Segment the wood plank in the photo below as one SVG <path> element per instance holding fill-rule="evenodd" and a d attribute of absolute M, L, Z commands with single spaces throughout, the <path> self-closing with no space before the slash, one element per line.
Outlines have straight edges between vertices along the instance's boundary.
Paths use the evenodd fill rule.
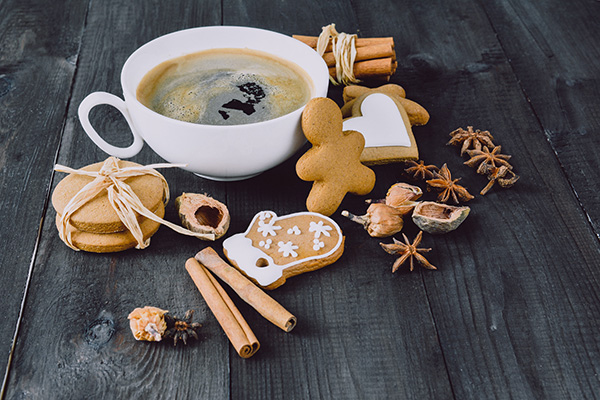
<path fill-rule="evenodd" d="M 83 2 L 62 2 L 54 7 L 31 1 L 2 1 L 0 7 L 0 225 L 4 227 L 0 242 L 0 286 L 2 290 L 3 321 L 0 325 L 0 370 L 4 376 L 25 288 L 48 190 L 51 171 L 61 134 L 65 111 L 68 103 L 82 29 L 85 19 L 87 4 Z"/>
<path fill-rule="evenodd" d="M 600 91 L 600 68 L 596 61 L 600 56 L 600 50 L 597 44 L 600 39 L 600 29 L 597 4 L 582 0 L 566 3 L 558 1 L 532 3 L 525 1 L 504 1 L 486 2 L 484 7 L 515 72 L 536 116 L 544 128 L 546 137 L 573 187 L 597 235 L 600 231 L 600 202 L 595 185 L 590 185 L 596 176 L 600 163 L 596 150 L 600 144 L 598 136 L 593 134 L 600 129 L 600 101 L 597 95 Z"/>
<path fill-rule="evenodd" d="M 165 398 L 229 398 L 228 364 L 229 342 L 212 316 L 184 268 L 185 260 L 199 250 L 200 243 L 196 238 L 183 237 L 163 227 L 152 239 L 152 245 L 144 251 L 132 250 L 119 254 L 98 255 L 72 251 L 59 241 L 54 224 L 54 210 L 48 210 L 32 285 L 11 371 L 7 399 L 25 394 L 63 398 Z M 132 2 L 109 1 L 91 3 L 77 66 L 78 70 L 58 161 L 64 165 L 79 167 L 107 158 L 85 135 L 76 118 L 78 104 L 90 91 L 103 90 L 120 95 L 119 80 L 120 69 L 127 57 L 139 46 L 157 36 L 186 27 L 218 24 L 221 19 L 219 3 L 157 2 Z M 153 344 L 136 342 L 130 332 L 127 316 L 134 308 L 152 304 L 181 316 L 188 308 L 197 310 L 195 320 L 203 323 L 202 340 L 187 347 L 165 343 Z M 204 182 L 184 171 L 163 170 L 174 196 L 183 192 L 208 192 L 219 198 L 225 196 L 224 185 Z M 116 112 L 101 109 L 96 111 L 93 123 L 112 143 L 127 142 L 126 125 Z M 147 146 L 133 161 L 145 164 L 161 161 Z M 166 218 L 176 221 L 172 199 Z M 57 174 L 55 184 L 64 175 Z"/>
<path fill-rule="evenodd" d="M 545 136 L 545 130 L 533 113 L 484 10 L 472 2 L 441 3 L 409 6 L 392 23 L 398 27 L 394 34 L 399 63 L 396 80 L 406 86 L 408 97 L 414 97 L 430 111 L 432 118 L 428 125 L 418 130 L 417 136 L 423 160 L 440 165 L 446 161 L 456 177 L 475 194 L 485 185 L 485 179 L 464 166 L 456 148 L 444 146 L 451 130 L 469 125 L 490 130 L 505 153 L 513 155 L 512 162 L 521 179 L 514 188 L 504 191 L 496 189 L 484 197 L 478 196 L 471 202 L 472 214 L 457 232 L 428 240 L 435 253 L 431 259 L 440 269 L 439 273 L 424 273 L 427 295 L 456 398 L 504 398 L 509 396 L 542 398 L 585 397 L 599 390 L 594 377 L 598 368 L 598 342 L 586 333 L 598 329 L 599 309 L 595 302 L 590 303 L 597 295 L 599 253 L 597 240 L 580 208 Z M 358 5 L 357 14 L 369 19 L 368 2 Z M 387 31 L 395 28 L 383 24 L 379 28 Z M 566 245 L 563 234 L 573 238 Z M 394 9 L 394 4 L 387 2 L 387 7 Z M 531 72 L 544 75 L 545 71 Z"/>

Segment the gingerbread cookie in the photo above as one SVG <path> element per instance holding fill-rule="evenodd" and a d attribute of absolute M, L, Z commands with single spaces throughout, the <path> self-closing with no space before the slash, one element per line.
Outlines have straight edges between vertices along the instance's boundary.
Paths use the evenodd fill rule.
<path fill-rule="evenodd" d="M 352 117 L 353 113 L 352 108 L 359 97 L 369 94 L 380 93 L 386 94 L 399 102 L 405 110 L 408 116 L 411 126 L 417 126 L 424 125 L 428 122 L 430 117 L 426 109 L 417 103 L 406 98 L 406 92 L 401 86 L 394 84 L 388 84 L 375 88 L 371 88 L 355 85 L 345 87 L 343 91 L 343 97 L 344 105 L 341 110 L 344 118 Z"/>
<path fill-rule="evenodd" d="M 99 253 L 120 252 L 135 247 L 138 243 L 129 230 L 127 230 L 111 233 L 98 233 L 82 231 L 72 226 L 68 226 L 67 228 L 74 246 L 83 251 Z M 142 218 L 140 222 L 140 227 L 144 240 L 148 240 L 160 227 L 159 223 L 147 218 Z M 165 211 L 164 205 L 160 203 L 155 213 L 160 218 L 164 217 Z M 56 224 L 58 229 L 60 222 L 60 214 L 56 215 Z"/>
<path fill-rule="evenodd" d="M 314 181 L 306 203 L 308 211 L 316 212 L 329 216 L 335 212 L 348 192 L 361 195 L 368 194 L 373 188 L 375 184 L 375 173 L 369 168 L 361 164 L 360 159 L 364 148 L 365 140 L 362 134 L 356 131 L 343 131 L 343 123 L 341 111 L 333 100 L 326 98 L 314 98 L 306 106 L 302 115 L 302 128 L 306 137 L 313 146 L 297 161 L 296 168 L 298 176 L 304 181 Z"/>
<path fill-rule="evenodd" d="M 341 229 L 332 219 L 316 213 L 308 212 L 301 212 L 278 217 L 273 211 L 263 211 L 255 215 L 246 232 L 231 236 L 223 242 L 224 253 L 231 263 L 258 285 L 266 289 L 273 289 L 279 287 L 290 277 L 321 268 L 334 262 L 342 255 L 344 248 L 344 239 Z"/>
<path fill-rule="evenodd" d="M 381 93 L 369 93 L 359 96 L 353 103 L 352 112 L 353 117 L 343 120 L 343 130 L 353 130 L 361 132 L 365 138 L 365 147 L 359 160 L 366 165 L 373 165 L 384 164 L 406 160 L 418 160 L 418 150 L 407 113 L 397 98 Z"/>
<path fill-rule="evenodd" d="M 79 230 L 92 233 L 107 233 L 122 232 L 127 229 L 109 202 L 107 192 L 103 191 L 88 202 L 84 204 L 71 216 L 70 224 Z M 124 180 L 132 189 L 146 208 L 155 213 L 163 203 L 165 194 L 163 185 L 159 177 L 151 175 L 142 175 L 128 178 Z M 93 177 L 81 175 L 71 174 L 61 180 L 54 190 L 52 196 L 52 204 L 57 213 L 62 215 L 65 207 L 68 203 L 84 186 L 93 181 Z M 100 162 L 80 168 L 85 171 L 98 172 L 105 162 Z M 120 168 L 139 167 L 137 163 L 119 160 L 118 164 Z"/>

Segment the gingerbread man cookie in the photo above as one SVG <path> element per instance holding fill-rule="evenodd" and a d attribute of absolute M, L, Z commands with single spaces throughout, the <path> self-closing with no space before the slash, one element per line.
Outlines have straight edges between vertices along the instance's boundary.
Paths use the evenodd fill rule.
<path fill-rule="evenodd" d="M 306 202 L 307 210 L 329 216 L 335 212 L 347 193 L 362 195 L 368 194 L 373 188 L 375 183 L 375 173 L 369 168 L 360 163 L 360 159 L 365 144 L 365 140 L 362 134 L 356 131 L 343 131 L 343 123 L 341 110 L 333 100 L 326 98 L 314 98 L 307 105 L 302 115 L 302 128 L 305 135 L 313 146 L 297 161 L 296 168 L 298 176 L 304 181 L 313 181 L 313 185 Z"/>

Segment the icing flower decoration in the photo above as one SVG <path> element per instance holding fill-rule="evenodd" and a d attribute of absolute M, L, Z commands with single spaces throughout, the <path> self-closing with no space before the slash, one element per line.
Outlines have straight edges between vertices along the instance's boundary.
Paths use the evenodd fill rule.
<path fill-rule="evenodd" d="M 279 248 L 278 252 L 282 252 L 284 257 L 289 257 L 290 255 L 293 257 L 297 257 L 298 253 L 293 250 L 295 250 L 299 248 L 299 246 L 295 245 L 290 241 L 286 242 L 280 241 L 278 244 Z"/>
<path fill-rule="evenodd" d="M 258 223 L 259 227 L 257 228 L 258 232 L 263 234 L 264 238 L 265 237 L 269 235 L 276 236 L 276 232 L 274 231 L 282 229 L 281 226 L 278 226 L 274 225 L 274 219 L 269 222 L 259 221 Z"/>
<path fill-rule="evenodd" d="M 328 231 L 332 230 L 332 226 L 325 225 L 324 226 L 323 221 L 318 221 L 320 222 L 316 223 L 314 221 L 310 222 L 309 232 L 315 232 L 315 237 L 316 239 L 320 238 L 321 233 L 325 236 L 330 237 L 330 233 Z"/>

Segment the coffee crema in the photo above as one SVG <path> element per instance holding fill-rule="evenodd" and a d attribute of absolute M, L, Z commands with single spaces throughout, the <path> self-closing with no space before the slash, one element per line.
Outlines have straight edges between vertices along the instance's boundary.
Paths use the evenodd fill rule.
<path fill-rule="evenodd" d="M 295 64 L 262 51 L 230 48 L 207 50 L 178 57 L 164 62 L 155 67 L 144 76 L 137 88 L 136 97 L 142 104 L 156 112 L 168 117 L 188 122 L 210 125 L 238 125 L 265 121 L 285 115 L 305 105 L 310 98 L 313 90 L 313 83 L 307 73 Z"/>

